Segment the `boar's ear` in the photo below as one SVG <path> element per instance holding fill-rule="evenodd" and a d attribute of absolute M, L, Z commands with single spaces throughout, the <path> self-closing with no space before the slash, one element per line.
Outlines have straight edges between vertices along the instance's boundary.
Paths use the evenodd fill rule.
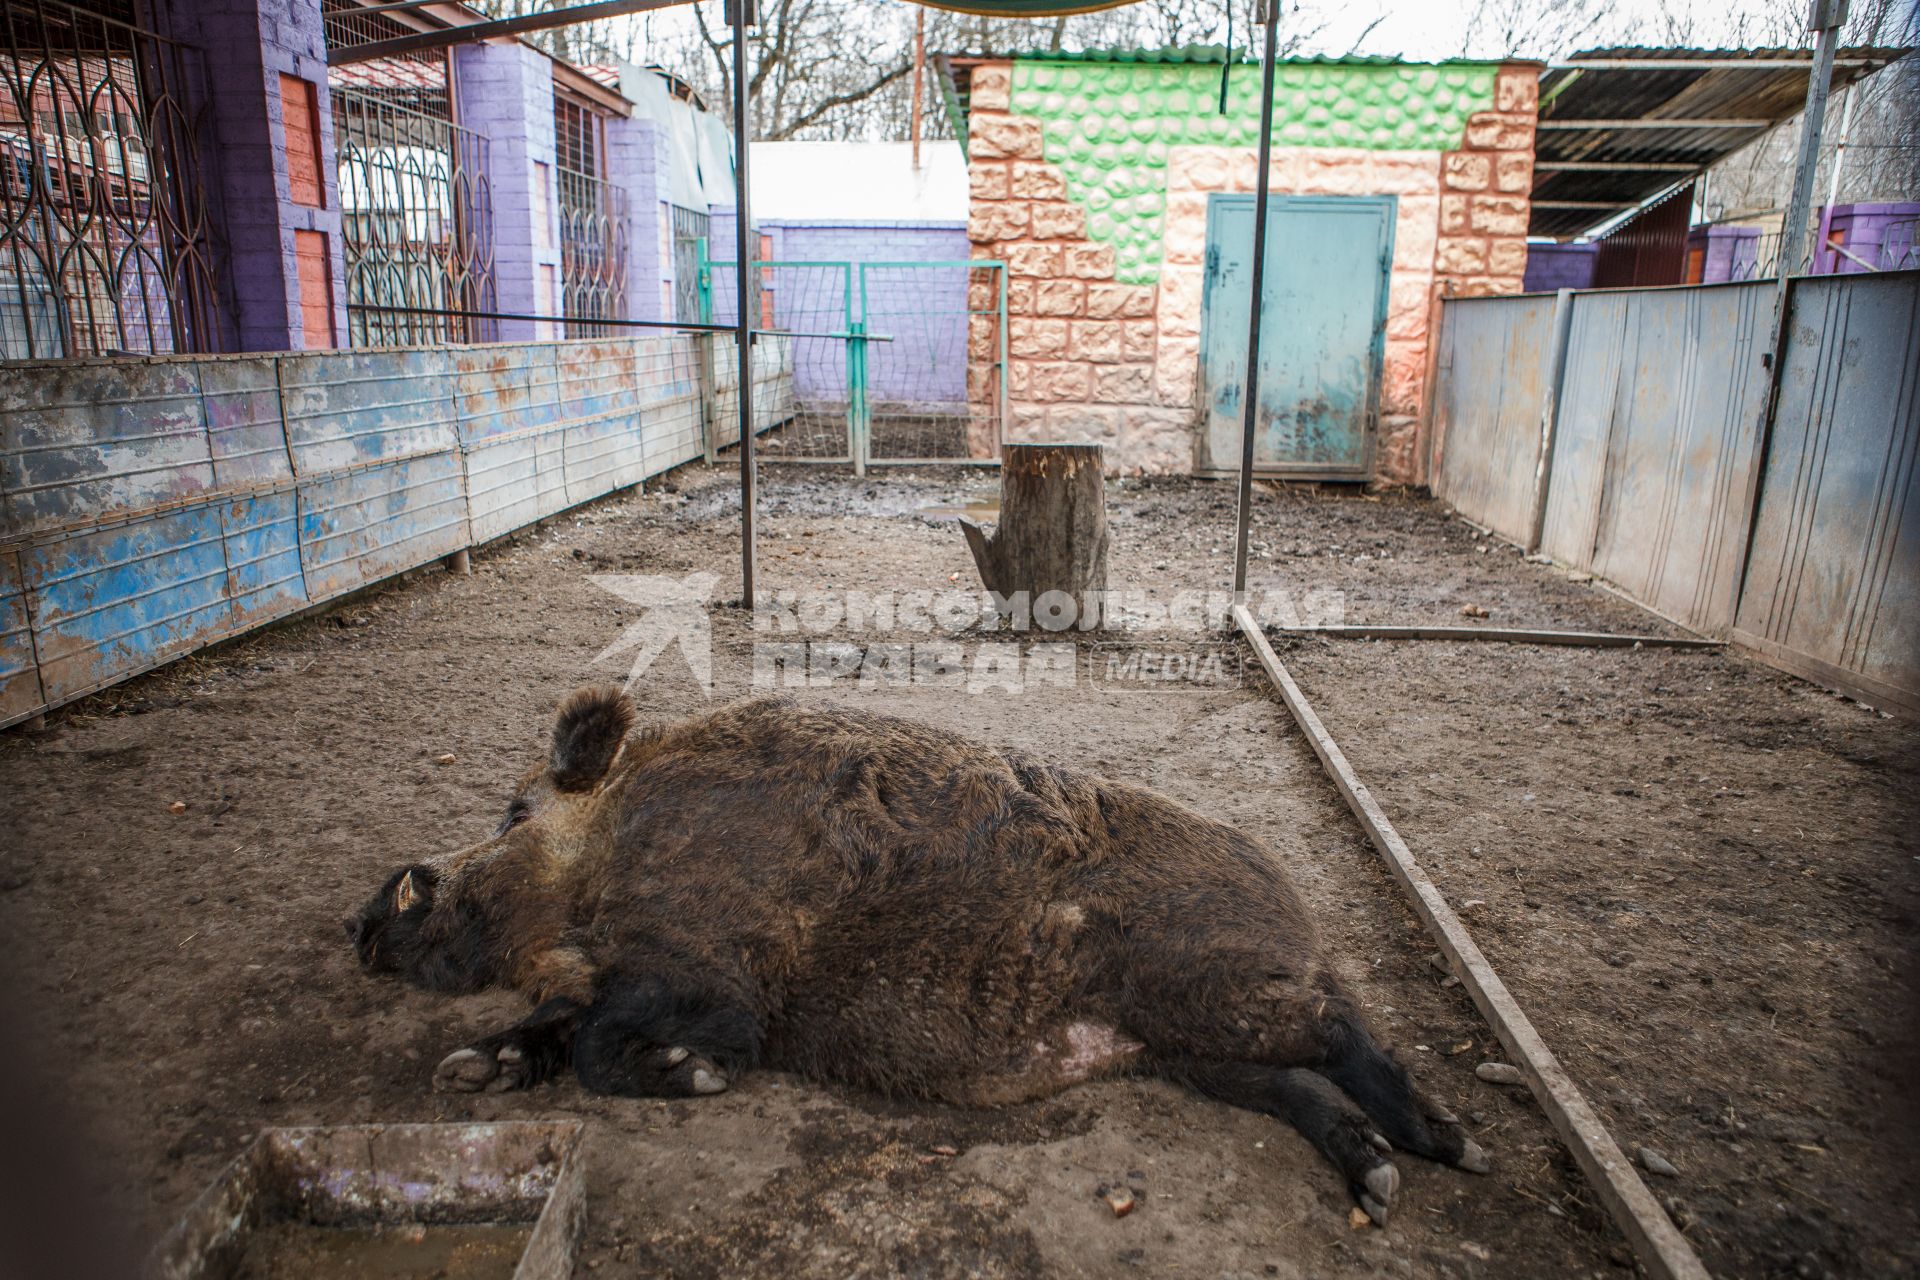
<path fill-rule="evenodd" d="M 562 791 L 589 790 L 604 777 L 636 717 L 630 700 L 620 689 L 610 686 L 590 686 L 576 691 L 561 705 L 553 734 L 550 769 L 555 785 Z"/>

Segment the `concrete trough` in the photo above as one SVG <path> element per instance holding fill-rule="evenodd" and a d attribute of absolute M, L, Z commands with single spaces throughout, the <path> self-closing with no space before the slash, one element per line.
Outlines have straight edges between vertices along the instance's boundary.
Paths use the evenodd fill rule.
<path fill-rule="evenodd" d="M 564 1280 L 572 1275 L 586 1217 L 579 1121 L 518 1121 L 462 1124 L 410 1124 L 268 1129 L 246 1148 L 192 1205 L 147 1259 L 148 1280 L 219 1280 L 244 1275 L 301 1275 L 323 1280 L 368 1274 L 411 1274 L 410 1256 L 421 1274 L 448 1268 L 452 1274 L 510 1276 L 514 1280 Z"/>

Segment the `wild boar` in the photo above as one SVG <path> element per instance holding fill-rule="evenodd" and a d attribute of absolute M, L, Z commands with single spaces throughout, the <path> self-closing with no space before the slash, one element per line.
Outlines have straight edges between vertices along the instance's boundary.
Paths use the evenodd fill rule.
<path fill-rule="evenodd" d="M 494 835 L 463 851 L 400 869 L 346 925 L 364 967 L 447 993 L 510 985 L 537 1006 L 526 1020 L 446 1057 L 435 1074 L 442 1090 L 502 1090 L 535 1086 L 571 1065 L 587 1090 L 631 1096 L 715 1093 L 758 1065 L 890 1093 L 985 1107 L 1049 1095 L 1074 1083 L 1121 1072 L 1153 1074 L 1290 1122 L 1343 1173 L 1363 1210 L 1384 1225 L 1400 1178 L 1385 1154 L 1395 1148 L 1483 1173 L 1487 1157 L 1385 1051 L 1322 953 L 1313 923 L 1277 859 L 1253 839 L 1153 792 L 997 749 L 909 720 L 770 697 L 635 732 L 633 706 L 617 689 L 583 688 L 561 705 L 548 758 L 522 778 Z"/>

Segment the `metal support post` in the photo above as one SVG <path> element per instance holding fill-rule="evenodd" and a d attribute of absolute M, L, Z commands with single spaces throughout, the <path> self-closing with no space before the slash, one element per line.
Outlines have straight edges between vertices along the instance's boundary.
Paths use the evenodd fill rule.
<path fill-rule="evenodd" d="M 756 583 L 755 484 L 752 365 L 753 254 L 751 244 L 749 159 L 751 127 L 749 119 L 746 72 L 746 30 L 752 19 L 751 0 L 727 0 L 727 15 L 732 33 L 732 78 L 736 163 L 736 248 L 738 392 L 740 428 L 739 451 L 741 515 L 742 608 L 754 608 Z"/>
<path fill-rule="evenodd" d="M 1574 290 L 1561 288 L 1556 294 L 1550 352 L 1540 428 L 1541 438 L 1525 551 L 1528 555 L 1537 553 L 1542 543 L 1557 432 L 1561 394 L 1570 336 Z"/>
<path fill-rule="evenodd" d="M 1792 275 L 1798 266 L 1807 241 L 1807 226 L 1825 111 L 1840 29 L 1847 18 L 1847 0 L 1811 0 L 1808 24 L 1816 36 L 1814 63 L 1809 79 L 1799 155 L 1788 215 L 1782 227 L 1770 338 L 1762 358 L 1768 373 L 1767 392 L 1761 399 L 1757 444 L 1747 484 L 1745 509 L 1747 524 L 1744 549 L 1732 596 L 1737 611 L 1750 566 L 1760 487 L 1768 464 L 1783 361 L 1787 340 Z"/>
<path fill-rule="evenodd" d="M 849 325 L 846 346 L 846 359 L 849 390 L 848 419 L 849 448 L 856 477 L 864 477 L 870 448 L 871 416 L 868 381 L 868 344 L 865 321 L 851 321 Z"/>
<path fill-rule="evenodd" d="M 1277 0 L 1265 0 L 1266 26 L 1262 66 L 1261 117 L 1259 140 L 1247 360 L 1245 376 L 1243 442 L 1239 477 L 1233 590 L 1236 602 L 1245 603 L 1252 475 L 1259 401 L 1258 377 L 1269 194 L 1278 14 Z"/>

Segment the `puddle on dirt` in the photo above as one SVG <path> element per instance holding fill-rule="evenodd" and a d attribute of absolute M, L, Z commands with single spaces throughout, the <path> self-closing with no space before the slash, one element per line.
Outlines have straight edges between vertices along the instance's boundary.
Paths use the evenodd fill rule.
<path fill-rule="evenodd" d="M 249 1234 L 246 1249 L 229 1275 L 235 1280 L 451 1280 L 511 1280 L 533 1230 L 532 1224 L 438 1224 L 429 1226 L 329 1227 L 285 1221 L 265 1223 Z"/>
<path fill-rule="evenodd" d="M 929 505 L 920 507 L 917 513 L 928 518 L 938 520 L 949 520 L 965 518 L 980 522 L 997 523 L 1000 517 L 1000 506 L 998 502 L 979 501 L 960 505 Z"/>

